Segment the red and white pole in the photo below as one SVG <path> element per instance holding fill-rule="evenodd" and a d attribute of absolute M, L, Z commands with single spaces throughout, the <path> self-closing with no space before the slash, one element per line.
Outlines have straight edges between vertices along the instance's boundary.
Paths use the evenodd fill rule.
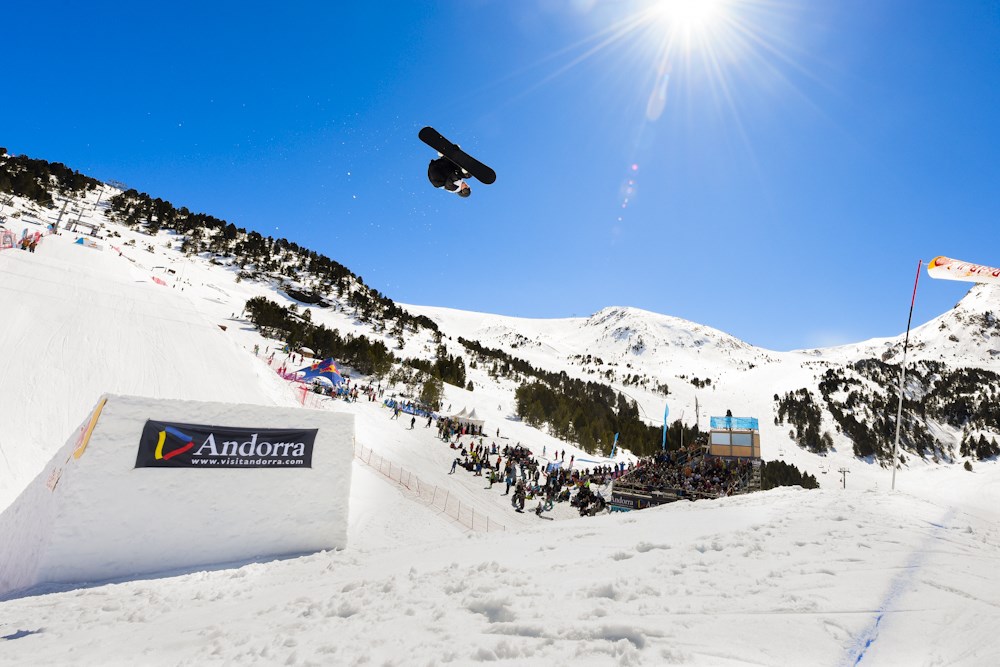
<path fill-rule="evenodd" d="M 923 260 L 919 260 L 912 296 L 904 345 L 903 356 L 900 373 L 899 394 L 899 398 L 896 421 L 896 427 L 892 459 L 892 480 L 891 489 L 894 490 L 895 486 L 896 469 L 898 461 L 898 448 L 900 436 L 902 407 L 907 355 L 908 349 L 908 343 L 916 292 Z"/>

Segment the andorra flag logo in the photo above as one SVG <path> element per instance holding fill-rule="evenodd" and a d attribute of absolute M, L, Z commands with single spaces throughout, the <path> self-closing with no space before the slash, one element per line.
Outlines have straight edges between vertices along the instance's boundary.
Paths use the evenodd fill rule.
<path fill-rule="evenodd" d="M 159 432 L 158 440 L 154 456 L 156 460 L 167 460 L 184 453 L 188 451 L 194 447 L 194 439 L 173 427 L 167 427 Z M 178 441 L 180 444 L 164 453 L 164 446 L 167 441 L 167 435 L 172 436 L 172 440 Z"/>

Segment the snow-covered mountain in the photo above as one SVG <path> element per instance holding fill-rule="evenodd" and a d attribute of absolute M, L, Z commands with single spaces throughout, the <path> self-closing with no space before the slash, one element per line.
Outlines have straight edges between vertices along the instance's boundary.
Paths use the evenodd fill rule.
<path fill-rule="evenodd" d="M 144 225 L 123 226 L 107 220 L 107 204 L 119 191 L 104 185 L 73 205 L 66 219 L 105 226 L 109 241 L 140 252 L 126 252 L 135 270 L 147 270 L 172 289 L 190 289 L 193 274 L 203 274 L 212 293 L 208 298 L 237 316 L 250 298 L 266 298 L 295 309 L 314 323 L 348 334 L 380 340 L 400 358 L 432 359 L 437 345 L 444 345 L 449 353 L 472 362 L 474 354 L 459 342 L 464 339 L 502 352 L 542 370 L 607 385 L 637 403 L 641 416 L 651 424 L 662 423 L 664 401 L 671 406 L 671 419 L 706 428 L 708 416 L 728 412 L 760 418 L 765 458 L 782 458 L 813 474 L 826 472 L 829 461 L 799 450 L 803 439 L 783 421 L 775 423 L 780 409 L 775 397 L 802 390 L 815 392 L 830 369 L 848 369 L 868 358 L 898 364 L 902 356 L 902 335 L 833 348 L 783 352 L 760 349 L 718 330 L 682 319 L 629 307 L 608 307 L 587 318 L 525 319 L 427 306 L 394 304 L 377 293 L 375 310 L 362 310 L 356 297 L 371 291 L 352 277 L 341 275 L 335 285 L 308 271 L 313 261 L 287 251 L 264 272 L 224 249 L 242 243 L 237 238 L 228 245 L 211 244 L 221 251 L 191 255 L 190 236 L 207 243 L 203 232 L 178 236 L 168 230 L 151 237 L 143 233 Z M 970 367 L 994 372 L 1000 369 L 1000 323 L 991 309 L 1000 300 L 996 289 L 976 286 L 954 309 L 911 331 L 910 361 L 939 361 L 954 369 Z M 841 407 L 828 397 L 820 432 L 830 433 L 834 451 L 848 461 L 855 458 L 857 440 L 870 436 L 846 433 L 833 417 Z M 499 391 L 497 405 L 505 415 L 515 414 L 515 379 L 469 370 L 475 388 L 495 387 Z M 8 221 L 47 223 L 56 219 L 55 212 L 16 197 Z M 956 461 L 963 434 L 959 428 L 936 429 L 946 459 Z M 994 438 L 998 429 L 982 423 L 975 432 Z M 887 458 L 884 438 L 871 448 L 880 459 Z M 904 437 L 903 448 L 920 455 L 920 447 Z M 306 293 L 325 300 L 318 305 L 301 300 Z M 883 382 L 884 400 L 890 400 L 891 383 Z M 437 333 L 421 325 L 420 321 L 437 324 Z"/>
<path fill-rule="evenodd" d="M 352 282 L 340 295 L 331 285 L 328 308 L 296 301 L 296 311 L 329 328 L 381 340 L 399 356 L 431 359 L 439 343 L 473 361 L 461 338 L 503 351 L 543 369 L 610 385 L 635 400 L 650 423 L 657 423 L 668 400 L 672 416 L 693 424 L 696 397 L 703 428 L 709 415 L 732 413 L 760 418 L 765 459 L 783 459 L 818 476 L 821 490 L 783 489 L 729 499 L 676 504 L 636 513 L 580 519 L 561 506 L 553 523 L 514 513 L 499 487 L 485 490 L 482 478 L 447 474 L 453 451 L 419 426 L 412 431 L 376 403 L 314 402 L 309 408 L 347 411 L 355 416 L 358 444 L 446 493 L 503 531 L 477 533 L 355 459 L 347 550 L 280 561 L 87 587 L 0 602 L 0 664 L 166 664 L 220 662 L 303 664 L 421 663 L 614 664 L 991 664 L 1000 651 L 995 632 L 1000 584 L 991 572 L 1000 547 L 997 463 L 974 460 L 972 473 L 946 459 L 908 457 L 895 493 L 888 494 L 889 472 L 870 459 L 857 459 L 829 409 L 848 400 L 842 387 L 830 394 L 821 426 L 833 434 L 835 449 L 818 455 L 795 444 L 788 424 L 774 424 L 777 396 L 806 387 L 818 396 L 827 372 L 847 374 L 885 393 L 852 365 L 892 350 L 901 337 L 824 350 L 779 352 L 756 348 L 709 327 L 631 308 L 608 308 L 588 318 L 529 320 L 422 306 L 401 306 L 440 329 L 406 325 L 402 336 L 351 304 Z M 293 407 L 302 400 L 273 370 L 291 360 L 241 316 L 245 303 L 256 296 L 291 305 L 287 288 L 321 289 L 308 275 L 253 279 L 231 254 L 180 252 L 186 238 L 166 229 L 154 235 L 106 220 L 104 205 L 115 191 L 103 187 L 76 201 L 69 218 L 104 226 L 99 250 L 78 244 L 72 231 L 43 238 L 36 251 L 0 250 L 0 509 L 8 505 L 74 431 L 104 392 Z M 912 332 L 913 360 L 995 371 L 994 292 L 976 288 L 957 308 Z M 520 442 L 540 454 L 563 448 L 580 460 L 602 460 L 517 420 L 512 377 L 492 377 L 487 364 L 467 365 L 472 388 L 445 386 L 445 404 L 476 409 L 500 442 Z M 43 232 L 59 213 L 17 198 L 5 211 L 10 228 Z M 941 426 L 934 434 L 955 441 L 962 434 Z M 922 383 L 947 372 L 923 368 Z M 20 549 L 0 534 L 0 549 Z"/>
<path fill-rule="evenodd" d="M 959 366 L 977 367 L 1000 372 L 1000 289 L 996 285 L 976 285 L 950 310 L 911 331 L 908 358 L 912 360 L 931 360 Z M 832 348 L 808 350 L 807 353 L 820 358 L 846 362 L 869 358 L 877 358 L 892 364 L 900 363 L 903 352 L 904 336 L 873 339 L 859 343 Z"/>

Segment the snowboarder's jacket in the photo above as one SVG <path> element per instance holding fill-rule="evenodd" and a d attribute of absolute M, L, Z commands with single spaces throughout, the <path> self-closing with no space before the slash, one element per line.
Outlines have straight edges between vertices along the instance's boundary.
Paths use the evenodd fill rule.
<path fill-rule="evenodd" d="M 428 177 L 432 185 L 436 188 L 443 187 L 449 191 L 454 192 L 458 190 L 460 186 L 458 184 L 464 177 L 460 168 L 446 158 L 442 157 L 431 161 L 428 168 Z"/>

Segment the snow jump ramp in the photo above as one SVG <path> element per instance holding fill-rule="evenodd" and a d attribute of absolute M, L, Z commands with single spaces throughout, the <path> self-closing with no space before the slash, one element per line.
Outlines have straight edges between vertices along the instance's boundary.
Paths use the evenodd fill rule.
<path fill-rule="evenodd" d="M 346 546 L 354 429 L 354 415 L 302 409 L 105 395 L 80 427 L 19 497 L 0 516 L 0 599 L 16 597 L 44 584 L 69 585 L 135 577 L 342 548 Z"/>

